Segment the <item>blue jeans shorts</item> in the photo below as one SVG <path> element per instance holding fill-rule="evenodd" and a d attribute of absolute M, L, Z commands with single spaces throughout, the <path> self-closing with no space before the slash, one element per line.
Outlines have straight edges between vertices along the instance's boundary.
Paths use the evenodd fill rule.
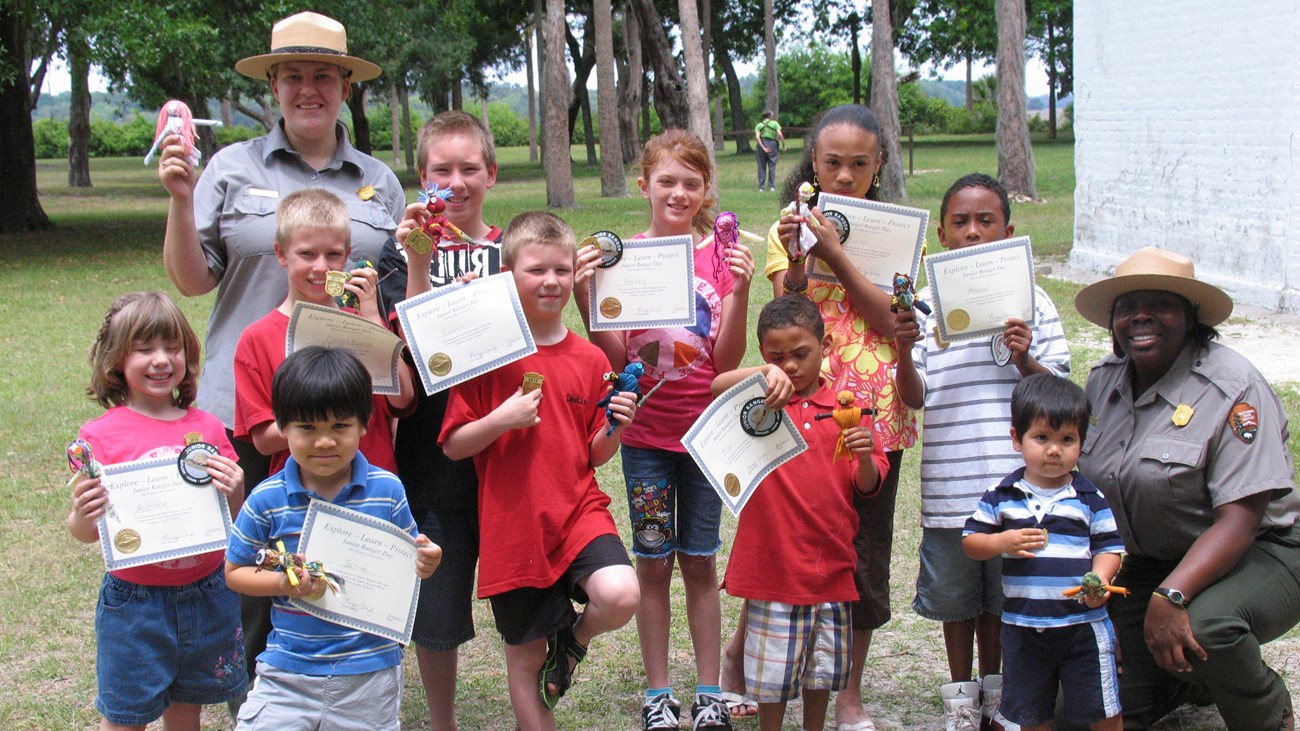
<path fill-rule="evenodd" d="M 973 619 L 982 614 L 1000 615 L 1002 611 L 1003 595 L 1000 557 L 978 562 L 966 556 L 961 546 L 962 528 L 924 528 L 920 549 L 920 563 L 913 608 L 921 617 L 942 622 L 952 622 Z"/>
<path fill-rule="evenodd" d="M 688 453 L 641 448 L 624 445 L 622 449 L 622 463 L 629 503 L 629 517 L 632 524 L 633 554 L 640 558 L 661 558 L 677 552 L 695 556 L 711 556 L 721 547 L 720 530 L 722 502 L 710 483 Z"/>
<path fill-rule="evenodd" d="M 159 718 L 171 703 L 206 704 L 222 703 L 243 696 L 247 683 L 238 596 L 226 587 L 221 567 L 205 578 L 184 586 L 145 586 L 104 574 L 95 617 L 97 684 L 96 708 L 105 719 L 119 725 L 143 726 Z"/>

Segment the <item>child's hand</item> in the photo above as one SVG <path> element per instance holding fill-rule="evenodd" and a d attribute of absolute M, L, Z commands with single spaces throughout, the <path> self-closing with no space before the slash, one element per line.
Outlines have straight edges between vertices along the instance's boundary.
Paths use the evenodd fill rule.
<path fill-rule="evenodd" d="M 856 425 L 844 431 L 844 440 L 845 446 L 854 456 L 863 457 L 870 455 L 874 447 L 874 440 L 873 427 L 866 425 Z"/>
<path fill-rule="evenodd" d="M 637 407 L 637 399 L 628 392 L 615 392 L 610 401 L 607 408 L 617 423 L 615 428 L 618 429 L 626 426 L 634 420 Z"/>
<path fill-rule="evenodd" d="M 378 310 L 377 300 L 378 282 L 378 275 L 376 270 L 370 267 L 360 267 L 350 271 L 351 278 L 344 284 L 344 288 L 357 296 L 358 302 L 358 314 L 370 320 L 385 324 Z"/>
<path fill-rule="evenodd" d="M 895 325 L 894 334 L 897 350 L 910 353 L 915 343 L 921 340 L 923 336 L 916 318 L 916 311 L 899 309 L 895 316 Z"/>
<path fill-rule="evenodd" d="M 83 476 L 73 485 L 72 496 L 72 508 L 78 519 L 88 524 L 94 524 L 105 512 L 108 505 L 108 492 L 103 486 L 100 478 L 91 478 Z"/>
<path fill-rule="evenodd" d="M 1099 608 L 1105 605 L 1111 596 L 1111 592 L 1107 591 L 1098 597 L 1083 595 L 1080 600 L 1088 607 L 1094 609 Z"/>
<path fill-rule="evenodd" d="M 1001 548 L 1000 553 L 1021 558 L 1034 558 L 1037 552 L 1047 545 L 1046 531 L 1038 528 L 1023 528 L 1004 532 L 1000 534 L 1001 540 Z"/>
<path fill-rule="evenodd" d="M 767 379 L 768 385 L 765 395 L 764 403 L 769 409 L 782 410 L 793 396 L 795 391 L 793 384 L 788 375 L 778 366 L 774 364 L 767 364 L 762 367 L 763 376 Z"/>
<path fill-rule="evenodd" d="M 394 237 L 398 242 L 404 245 L 407 237 L 411 231 L 421 228 L 424 222 L 430 215 L 426 204 L 417 202 L 408 204 L 404 212 L 404 217 L 395 232 Z M 408 252 L 418 254 L 419 252 Z M 431 256 L 426 253 L 426 257 Z"/>
<path fill-rule="evenodd" d="M 422 579 L 426 579 L 433 575 L 439 566 L 442 558 L 442 549 L 421 532 L 416 538 L 417 549 L 416 564 L 415 568 L 417 576 Z"/>
<path fill-rule="evenodd" d="M 1018 367 L 1024 366 L 1028 358 L 1028 353 L 1032 340 L 1032 331 L 1024 321 L 1016 318 L 1009 318 L 1005 321 L 1006 327 L 1003 333 L 1005 343 L 1011 353 L 1011 362 Z"/>
<path fill-rule="evenodd" d="M 244 473 L 238 463 L 233 460 L 218 454 L 208 455 L 207 467 L 208 473 L 213 478 L 212 485 L 225 496 L 238 495 L 242 497 L 243 491 Z"/>
<path fill-rule="evenodd" d="M 467 284 L 479 278 L 478 272 L 470 271 L 462 274 L 456 277 L 455 282 L 461 284 Z"/>
<path fill-rule="evenodd" d="M 801 227 L 805 220 L 803 216 L 798 215 L 797 211 L 788 211 L 784 208 L 777 226 L 778 237 L 785 247 L 787 256 L 793 258 L 797 256 L 800 249 L 797 242 Z"/>
<path fill-rule="evenodd" d="M 285 597 L 305 599 L 318 598 L 323 595 L 324 585 L 317 586 L 317 580 L 312 578 L 304 568 L 296 567 L 288 567 L 280 575 L 280 591 Z M 292 570 L 297 578 L 297 585 L 290 581 L 289 574 Z M 306 560 L 302 554 L 297 554 L 299 559 Z"/>
<path fill-rule="evenodd" d="M 747 294 L 752 281 L 755 265 L 752 253 L 746 245 L 739 241 L 731 247 L 728 264 L 733 277 L 733 290 Z"/>
<path fill-rule="evenodd" d="M 538 389 L 526 394 L 521 387 L 516 389 L 515 393 L 494 410 L 493 414 L 499 419 L 501 424 L 506 430 L 531 428 L 539 423 L 538 409 L 542 395 L 542 389 Z"/>
<path fill-rule="evenodd" d="M 162 142 L 158 171 L 159 180 L 170 195 L 177 198 L 191 198 L 198 178 L 193 165 L 179 135 L 173 133 L 166 136 Z"/>
<path fill-rule="evenodd" d="M 576 260 L 574 282 L 575 288 L 593 278 L 596 270 L 603 257 L 603 253 L 597 246 L 589 244 L 578 250 Z"/>

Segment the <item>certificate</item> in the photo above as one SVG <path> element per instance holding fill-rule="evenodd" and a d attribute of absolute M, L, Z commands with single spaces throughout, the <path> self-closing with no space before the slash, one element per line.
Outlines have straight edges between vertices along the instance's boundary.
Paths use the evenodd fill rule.
<path fill-rule="evenodd" d="M 411 350 L 426 393 L 432 394 L 537 352 L 536 346 L 524 315 L 512 274 L 506 272 L 474 280 L 467 284 L 449 284 L 406 300 L 396 305 L 397 314 Z"/>
<path fill-rule="evenodd" d="M 822 193 L 819 199 L 819 208 L 839 232 L 842 246 L 851 263 L 872 283 L 892 294 L 894 273 L 905 273 L 916 279 L 924 246 L 929 215 L 927 210 L 910 208 L 858 198 Z M 838 281 L 828 265 L 813 256 L 810 260 L 808 277 L 823 281 Z"/>
<path fill-rule="evenodd" d="M 926 256 L 926 269 L 934 302 L 935 314 L 942 339 L 950 341 L 962 341 L 999 335 L 1006 329 L 1005 320 L 1013 317 L 1032 324 L 1034 316 L 1035 285 L 1033 256 L 1029 237 L 1020 237 Z"/>
<path fill-rule="evenodd" d="M 372 377 L 373 393 L 381 395 L 396 395 L 400 393 L 399 369 L 401 353 L 405 346 L 401 339 L 387 329 L 361 317 L 338 309 L 304 302 L 297 302 L 291 314 L 285 344 L 286 357 L 309 346 L 323 346 L 340 348 L 348 351 L 360 360 Z"/>
<path fill-rule="evenodd" d="M 674 236 L 625 241 L 621 259 L 612 267 L 596 269 L 590 289 L 590 331 L 636 329 L 650 329 L 694 324 L 696 319 L 693 240 L 691 236 Z"/>
<path fill-rule="evenodd" d="M 737 516 L 762 480 L 778 467 L 808 449 L 808 445 L 791 420 L 784 417 L 784 410 L 772 410 L 762 405 L 768 382 L 761 373 L 755 373 L 718 396 L 688 431 L 681 441 L 727 507 Z"/>
<path fill-rule="evenodd" d="M 110 506 L 98 521 L 101 548 L 107 570 L 112 571 L 226 549 L 231 521 L 226 497 L 210 484 L 197 486 L 182 479 L 177 456 L 172 456 L 104 466 L 103 484 L 109 495 Z"/>
<path fill-rule="evenodd" d="M 387 520 L 313 498 L 309 504 L 298 549 L 308 561 L 321 562 L 326 572 L 336 577 L 340 588 L 337 593 L 327 590 L 320 599 L 290 598 L 291 603 L 318 618 L 409 645 L 417 605 L 420 581 L 415 571 L 417 550 L 414 538 Z"/>

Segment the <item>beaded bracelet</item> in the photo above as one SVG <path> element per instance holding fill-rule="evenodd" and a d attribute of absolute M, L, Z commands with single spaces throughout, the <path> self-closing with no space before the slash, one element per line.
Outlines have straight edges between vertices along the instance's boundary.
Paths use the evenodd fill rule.
<path fill-rule="evenodd" d="M 783 291 L 788 294 L 803 294 L 807 292 L 809 284 L 807 279 L 797 286 L 792 286 L 788 279 L 783 279 L 782 284 Z"/>

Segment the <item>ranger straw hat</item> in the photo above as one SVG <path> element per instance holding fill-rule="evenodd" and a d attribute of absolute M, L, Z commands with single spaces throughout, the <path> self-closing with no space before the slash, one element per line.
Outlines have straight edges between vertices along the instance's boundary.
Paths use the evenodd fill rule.
<path fill-rule="evenodd" d="M 1211 328 L 1227 319 L 1233 310 L 1233 300 L 1218 287 L 1195 279 L 1194 266 L 1191 260 L 1184 256 L 1152 247 L 1146 247 L 1135 252 L 1126 260 L 1117 266 L 1113 276 L 1090 285 L 1077 293 L 1075 300 L 1076 310 L 1087 320 L 1109 330 L 1111 323 L 1111 308 L 1116 298 L 1125 293 L 1143 290 L 1158 290 L 1172 292 L 1185 298 L 1198 307 L 1198 320 Z"/>
<path fill-rule="evenodd" d="M 335 64 L 349 72 L 351 82 L 363 82 L 378 77 L 382 72 L 380 67 L 368 61 L 348 55 L 346 28 L 336 20 L 314 12 L 302 12 L 283 19 L 276 23 L 271 32 L 270 53 L 245 58 L 236 63 L 235 70 L 246 76 L 257 79 L 267 78 L 273 65 L 289 61 L 311 61 Z"/>

